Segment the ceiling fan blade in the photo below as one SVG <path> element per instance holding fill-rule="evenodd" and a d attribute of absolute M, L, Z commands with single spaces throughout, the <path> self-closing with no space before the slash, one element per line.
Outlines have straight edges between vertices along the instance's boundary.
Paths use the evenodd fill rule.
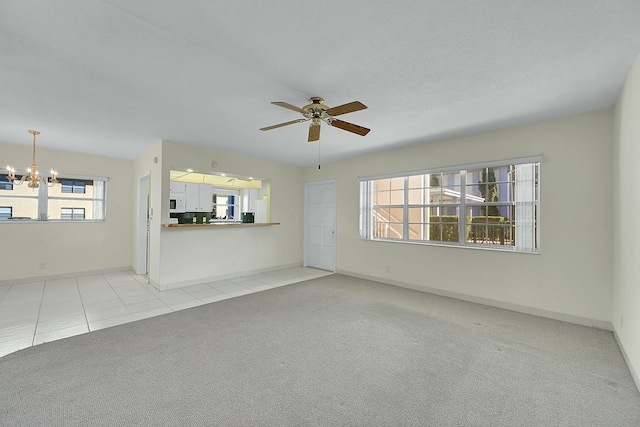
<path fill-rule="evenodd" d="M 310 124 L 309 129 L 308 142 L 314 142 L 319 140 L 320 136 L 320 123 L 314 123 Z"/>
<path fill-rule="evenodd" d="M 365 109 L 368 107 L 357 100 L 353 102 L 349 103 L 327 109 L 326 113 L 331 116 L 336 116 L 356 111 Z"/>
<path fill-rule="evenodd" d="M 285 108 L 301 113 L 305 113 L 305 111 L 300 108 L 293 105 L 289 104 L 285 102 L 271 102 L 272 104 Z"/>
<path fill-rule="evenodd" d="M 307 119 L 297 119 L 295 120 L 278 124 L 262 128 L 259 129 L 263 131 L 264 131 L 273 129 L 293 124 L 298 123 L 299 123 L 309 120 Z"/>
<path fill-rule="evenodd" d="M 359 135 L 364 136 L 370 131 L 370 129 L 357 125 L 337 119 L 335 119 L 330 122 L 331 126 L 339 128 Z"/>

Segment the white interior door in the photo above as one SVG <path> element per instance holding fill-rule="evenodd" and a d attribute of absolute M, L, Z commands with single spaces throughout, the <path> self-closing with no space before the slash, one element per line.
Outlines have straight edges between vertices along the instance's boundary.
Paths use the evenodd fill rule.
<path fill-rule="evenodd" d="M 305 266 L 327 270 L 336 272 L 336 186 L 335 181 L 325 181 L 327 182 L 311 183 L 305 184 Z"/>

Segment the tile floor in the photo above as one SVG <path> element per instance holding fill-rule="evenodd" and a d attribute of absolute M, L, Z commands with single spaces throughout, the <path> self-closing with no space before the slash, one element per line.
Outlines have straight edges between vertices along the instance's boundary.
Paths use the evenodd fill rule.
<path fill-rule="evenodd" d="M 23 348 L 175 311 L 331 274 L 330 272 L 304 267 L 297 267 L 237 278 L 206 283 L 160 292 L 146 283 L 146 279 L 131 272 L 123 272 L 45 281 L 8 286 L 0 286 L 0 357 Z"/>

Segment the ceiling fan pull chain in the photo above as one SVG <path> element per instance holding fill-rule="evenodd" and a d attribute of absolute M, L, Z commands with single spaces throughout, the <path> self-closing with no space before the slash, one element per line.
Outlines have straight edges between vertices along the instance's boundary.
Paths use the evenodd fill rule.
<path fill-rule="evenodd" d="M 318 141 L 318 168 L 320 171 L 321 167 L 320 152 L 320 141 Z"/>

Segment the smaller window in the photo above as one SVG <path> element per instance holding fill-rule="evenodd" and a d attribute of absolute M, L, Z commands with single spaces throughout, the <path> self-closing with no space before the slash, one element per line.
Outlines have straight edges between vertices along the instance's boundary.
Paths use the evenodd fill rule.
<path fill-rule="evenodd" d="M 85 181 L 61 181 L 61 193 L 79 193 L 84 194 L 86 190 L 85 189 L 86 185 Z"/>
<path fill-rule="evenodd" d="M 85 219 L 85 209 L 83 208 L 61 208 L 61 219 L 64 220 L 76 220 Z"/>
<path fill-rule="evenodd" d="M 214 189 L 213 202 L 213 210 L 212 214 L 213 219 L 236 220 L 240 220 L 239 211 L 239 206 L 238 204 L 240 199 L 238 190 L 226 190 Z"/>
<path fill-rule="evenodd" d="M 10 181 L 6 175 L 4 176 L 0 176 L 0 190 L 13 190 L 13 184 L 11 180 Z"/>
<path fill-rule="evenodd" d="M 12 207 L 0 207 L 0 220 L 4 220 L 9 219 L 12 217 Z"/>

